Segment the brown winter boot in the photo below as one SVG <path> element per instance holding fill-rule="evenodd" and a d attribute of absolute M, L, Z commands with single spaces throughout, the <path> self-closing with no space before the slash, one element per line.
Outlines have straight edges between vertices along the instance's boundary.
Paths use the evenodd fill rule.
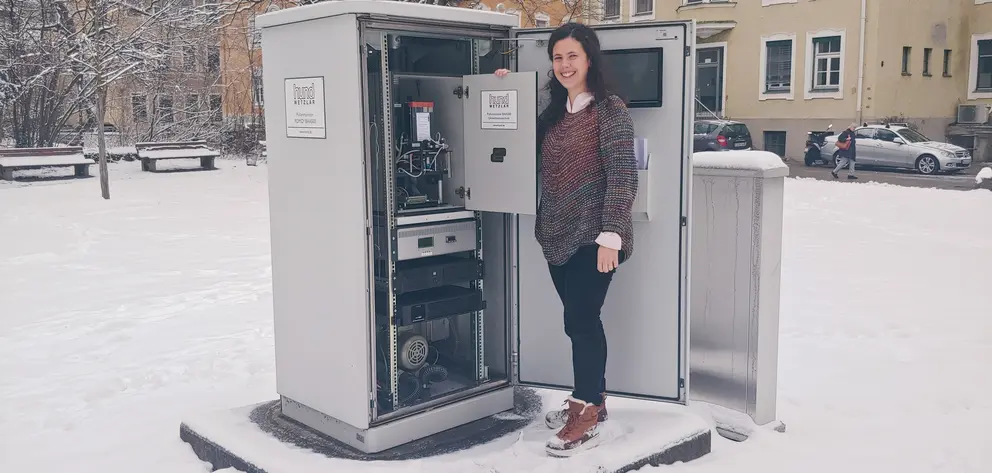
<path fill-rule="evenodd" d="M 575 412 L 581 411 L 581 402 L 569 396 L 564 405 L 565 407 L 559 410 L 552 411 L 546 414 L 546 424 L 549 429 L 555 430 L 563 427 L 567 424 L 569 415 L 572 411 L 573 402 L 578 403 Z M 608 420 L 608 415 L 605 402 L 607 394 L 603 393 L 603 401 L 600 407 L 598 422 L 602 423 Z"/>
<path fill-rule="evenodd" d="M 568 421 L 562 429 L 546 443 L 546 451 L 548 455 L 556 457 L 569 457 L 581 451 L 593 448 L 599 444 L 600 438 L 598 430 L 599 423 L 598 419 L 601 407 L 580 401 L 575 402 L 576 406 L 571 405 L 573 401 L 570 401 L 570 407 L 578 410 L 569 416 Z"/>

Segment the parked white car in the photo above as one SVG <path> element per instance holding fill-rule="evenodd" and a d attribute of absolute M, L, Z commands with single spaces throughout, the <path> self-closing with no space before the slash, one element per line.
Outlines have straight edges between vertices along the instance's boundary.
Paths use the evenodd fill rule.
<path fill-rule="evenodd" d="M 888 125 L 869 125 L 856 129 L 856 161 L 858 165 L 863 165 L 904 169 L 914 169 L 921 173 L 930 175 L 940 172 L 956 173 L 971 167 L 972 158 L 967 149 L 952 144 L 934 141 L 920 133 L 906 126 Z M 836 143 L 839 134 L 826 137 L 821 150 L 821 158 L 832 165 L 836 164 Z"/>

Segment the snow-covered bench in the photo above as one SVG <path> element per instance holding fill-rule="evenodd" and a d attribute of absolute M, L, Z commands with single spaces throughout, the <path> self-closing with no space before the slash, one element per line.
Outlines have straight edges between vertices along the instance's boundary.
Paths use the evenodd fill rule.
<path fill-rule="evenodd" d="M 67 167 L 73 167 L 75 177 L 89 177 L 89 167 L 94 162 L 84 156 L 82 147 L 58 147 L 56 148 L 14 148 L 0 149 L 0 179 L 12 181 L 14 171 L 48 168 Z"/>
<path fill-rule="evenodd" d="M 135 145 L 137 151 L 138 159 L 141 163 L 142 171 L 156 172 L 156 163 L 161 160 L 180 159 L 199 159 L 201 167 L 205 169 L 215 169 L 215 159 L 220 153 L 208 147 L 205 141 L 189 141 L 185 142 L 142 142 Z"/>

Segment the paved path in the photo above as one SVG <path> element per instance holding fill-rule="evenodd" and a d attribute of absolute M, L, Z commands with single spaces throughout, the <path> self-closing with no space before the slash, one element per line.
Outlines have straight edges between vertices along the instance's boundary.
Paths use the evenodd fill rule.
<path fill-rule="evenodd" d="M 983 167 L 988 166 L 992 167 L 992 163 L 978 163 L 967 170 L 955 175 L 946 175 L 926 176 L 915 172 L 896 170 L 881 170 L 857 167 L 857 174 L 861 182 L 871 181 L 911 187 L 918 187 L 957 190 L 970 190 L 975 189 L 975 176 Z M 786 163 L 790 166 L 790 177 L 804 177 L 825 180 L 834 180 L 830 173 L 831 168 L 824 165 L 808 167 L 803 163 L 790 160 Z M 846 170 L 839 172 L 840 180 L 846 181 Z"/>

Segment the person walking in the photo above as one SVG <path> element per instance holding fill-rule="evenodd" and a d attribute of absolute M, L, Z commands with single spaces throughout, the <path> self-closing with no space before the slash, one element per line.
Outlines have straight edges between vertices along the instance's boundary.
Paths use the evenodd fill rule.
<path fill-rule="evenodd" d="M 550 456 L 567 457 L 600 444 L 599 425 L 608 419 L 605 403 L 607 340 L 601 319 L 601 312 L 613 277 L 619 266 L 631 257 L 634 241 L 631 209 L 638 190 L 636 174 L 633 121 L 623 100 L 609 90 L 605 81 L 600 44 L 594 30 L 582 24 L 568 23 L 553 30 L 546 49 L 553 66 L 546 89 L 550 92 L 550 104 L 538 117 L 538 141 L 541 187 L 535 234 L 547 261 L 554 286 L 564 308 L 564 330 L 571 342 L 574 389 L 562 409 L 546 414 L 546 426 L 557 431 L 545 446 Z M 509 71 L 501 68 L 495 75 L 504 77 Z"/>
<path fill-rule="evenodd" d="M 856 180 L 855 170 L 856 152 L 856 136 L 855 131 L 857 127 L 857 123 L 853 123 L 838 136 L 837 144 L 836 159 L 837 164 L 835 168 L 831 173 L 835 179 L 839 178 L 838 172 L 845 167 L 849 167 L 848 176 L 848 180 Z"/>

